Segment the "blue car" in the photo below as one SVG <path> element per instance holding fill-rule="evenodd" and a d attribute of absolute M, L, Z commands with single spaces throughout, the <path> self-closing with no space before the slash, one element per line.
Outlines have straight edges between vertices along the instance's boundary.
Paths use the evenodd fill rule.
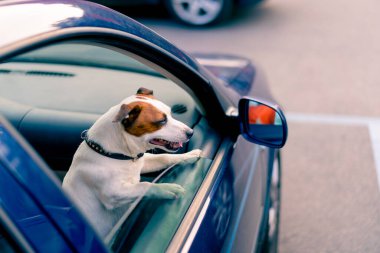
<path fill-rule="evenodd" d="M 67 0 L 0 1 L 0 166 L 0 252 L 254 252 L 277 252 L 280 201 L 281 165 L 279 149 L 284 146 L 287 138 L 287 124 L 283 112 L 271 95 L 261 71 L 246 58 L 220 54 L 189 55 L 141 24 L 117 12 L 90 2 Z M 61 187 L 61 183 L 71 163 L 73 155 L 81 141 L 81 133 L 92 125 L 108 108 L 135 93 L 139 86 L 154 90 L 156 97 L 171 107 L 173 116 L 194 129 L 194 137 L 178 152 L 184 152 L 198 148 L 203 150 L 203 157 L 194 164 L 180 164 L 159 173 L 142 175 L 141 180 L 162 183 L 178 183 L 186 189 L 186 194 L 175 200 L 159 200 L 140 197 L 135 200 L 109 233 L 102 239 L 91 226 L 98 221 L 89 220 L 77 208 Z"/>

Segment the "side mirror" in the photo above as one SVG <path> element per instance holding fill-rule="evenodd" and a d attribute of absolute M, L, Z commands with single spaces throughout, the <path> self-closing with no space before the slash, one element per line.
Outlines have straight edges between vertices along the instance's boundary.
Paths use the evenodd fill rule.
<path fill-rule="evenodd" d="M 241 128 L 241 133 L 248 141 L 273 148 L 280 148 L 284 146 L 287 138 L 287 123 L 284 114 L 278 106 L 274 106 L 249 98 L 242 98 L 239 102 L 239 116 Z"/>

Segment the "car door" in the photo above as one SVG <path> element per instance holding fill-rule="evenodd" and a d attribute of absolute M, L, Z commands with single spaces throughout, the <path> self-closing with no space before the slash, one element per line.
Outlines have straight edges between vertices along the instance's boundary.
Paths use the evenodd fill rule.
<path fill-rule="evenodd" d="M 253 252 L 255 251 L 261 223 L 262 222 L 267 190 L 268 164 L 268 148 L 249 142 L 241 137 L 237 141 L 232 159 L 231 168 L 234 174 L 234 196 L 236 207 L 233 212 L 231 226 L 223 250 L 226 252 Z"/>

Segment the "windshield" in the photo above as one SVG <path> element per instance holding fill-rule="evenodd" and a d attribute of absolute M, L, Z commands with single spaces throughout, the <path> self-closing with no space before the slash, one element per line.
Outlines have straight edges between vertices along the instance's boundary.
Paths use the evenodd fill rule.
<path fill-rule="evenodd" d="M 158 76 L 162 76 L 160 73 L 130 57 L 126 57 L 118 52 L 110 50 L 104 50 L 104 45 L 103 47 L 86 44 L 74 43 L 68 44 L 59 44 L 46 47 L 12 58 L 11 62 L 29 62 L 38 63 L 57 64 L 76 65 L 111 69 L 116 70 L 122 70 L 132 72 L 148 74 Z"/>

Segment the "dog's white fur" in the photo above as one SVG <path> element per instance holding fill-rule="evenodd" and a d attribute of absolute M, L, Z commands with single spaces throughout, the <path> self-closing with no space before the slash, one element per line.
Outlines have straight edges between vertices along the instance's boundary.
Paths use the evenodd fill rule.
<path fill-rule="evenodd" d="M 134 157 L 141 153 L 145 153 L 142 158 L 135 161 L 131 160 L 119 160 L 106 157 L 95 152 L 83 141 L 75 154 L 70 168 L 63 181 L 63 188 L 73 199 L 101 235 L 105 236 L 128 208 L 129 204 L 138 197 L 143 195 L 156 198 L 175 199 L 185 191 L 179 184 L 157 184 L 146 182 L 140 182 L 140 173 L 146 173 L 161 170 L 169 166 L 184 161 L 188 163 L 197 161 L 201 154 L 201 150 L 195 150 L 182 154 L 151 154 L 146 151 L 156 147 L 148 142 L 153 138 L 160 138 L 175 142 L 187 142 L 186 132 L 191 128 L 171 117 L 170 107 L 155 99 L 132 96 L 110 109 L 95 122 L 88 132 L 88 137 L 103 146 L 105 150 L 116 153 L 120 153 Z M 151 104 L 167 115 L 167 122 L 164 127 L 152 133 L 148 133 L 138 137 L 130 134 L 125 131 L 122 124 L 113 122 L 123 104 L 128 104 L 135 101 L 139 101 Z"/>

